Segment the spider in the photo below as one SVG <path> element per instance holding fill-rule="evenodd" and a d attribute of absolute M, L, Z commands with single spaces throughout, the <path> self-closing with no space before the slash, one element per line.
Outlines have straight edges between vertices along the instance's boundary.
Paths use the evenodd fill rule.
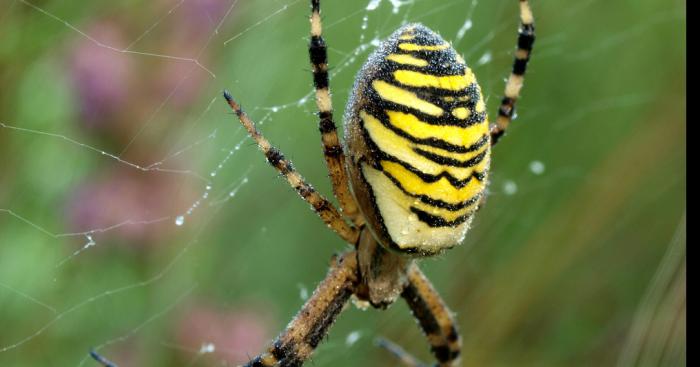
<path fill-rule="evenodd" d="M 427 338 L 439 366 L 459 366 L 461 341 L 451 312 L 415 262 L 418 258 L 436 255 L 461 243 L 474 216 L 484 200 L 490 162 L 490 150 L 504 133 L 512 120 L 535 38 L 533 18 L 528 0 L 519 0 L 521 21 L 512 71 L 507 81 L 495 124 L 489 124 L 481 91 L 474 75 L 454 49 L 437 34 L 421 24 L 409 24 L 401 27 L 377 48 L 359 72 L 344 115 L 345 147 L 341 146 L 333 118 L 329 84 L 327 47 L 322 35 L 320 0 L 311 0 L 311 33 L 309 52 L 324 155 L 331 180 L 333 192 L 340 205 L 340 210 L 313 188 L 294 168 L 291 162 L 264 137 L 227 90 L 224 97 L 268 161 L 312 208 L 325 223 L 354 249 L 333 258 L 327 275 L 289 325 L 264 353 L 250 360 L 245 366 L 300 366 L 308 359 L 351 297 L 380 309 L 385 309 L 400 297 L 404 298 Z M 423 365 L 396 346 L 385 341 L 383 345 L 408 365 Z M 102 365 L 110 367 L 115 365 L 92 350 L 90 355 Z"/>
<path fill-rule="evenodd" d="M 309 52 L 324 155 L 332 183 L 333 192 L 340 205 L 340 210 L 313 188 L 294 168 L 291 162 L 258 131 L 254 123 L 228 91 L 224 91 L 224 97 L 268 161 L 312 208 L 325 223 L 353 248 L 349 251 L 333 257 L 328 273 L 296 316 L 265 352 L 250 360 L 245 366 L 300 366 L 308 359 L 351 297 L 379 309 L 385 309 L 400 297 L 405 300 L 426 336 L 439 366 L 459 366 L 461 341 L 451 312 L 416 263 L 417 259 L 438 254 L 462 242 L 476 211 L 483 203 L 490 162 L 490 149 L 504 133 L 512 119 L 535 38 L 532 14 L 527 0 L 519 0 L 521 21 L 512 71 L 507 81 L 495 124 L 489 125 L 481 90 L 473 73 L 448 42 L 422 24 L 409 24 L 401 27 L 377 48 L 359 72 L 344 115 L 345 145 L 341 145 L 333 118 L 329 85 L 327 47 L 322 35 L 320 0 L 311 0 L 311 34 Z M 395 345 L 384 341 L 383 346 L 407 364 L 417 366 L 422 364 Z M 92 356 L 105 366 L 115 366 L 96 353 Z"/>
<path fill-rule="evenodd" d="M 409 24 L 401 27 L 374 51 L 357 75 L 344 117 L 344 146 L 340 143 L 333 117 L 329 85 L 327 47 L 322 35 L 320 0 L 311 0 L 311 35 L 309 49 L 322 144 L 335 198 L 340 203 L 340 210 L 313 188 L 294 168 L 291 162 L 264 137 L 227 90 L 224 97 L 268 161 L 312 208 L 325 223 L 354 249 L 333 258 L 327 275 L 292 321 L 264 353 L 250 360 L 245 366 L 300 366 L 308 359 L 351 297 L 383 310 L 401 297 L 405 300 L 426 336 L 439 366 L 460 365 L 460 338 L 451 312 L 416 263 L 417 259 L 438 254 L 462 242 L 476 211 L 483 201 L 490 162 L 490 149 L 504 133 L 512 119 L 535 38 L 533 19 L 528 0 L 519 0 L 521 21 L 512 71 L 508 79 L 496 122 L 490 126 L 480 88 L 473 73 L 448 42 L 422 24 Z M 386 343 L 387 348 L 408 364 L 419 364 L 398 348 Z"/>

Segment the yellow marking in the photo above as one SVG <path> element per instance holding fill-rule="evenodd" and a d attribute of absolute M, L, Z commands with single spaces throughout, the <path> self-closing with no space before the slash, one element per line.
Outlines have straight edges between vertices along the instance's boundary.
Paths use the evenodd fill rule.
<path fill-rule="evenodd" d="M 443 96 L 442 99 L 447 102 L 462 101 L 467 101 L 470 99 L 469 95 L 463 95 L 465 96 L 460 96 L 456 97 L 452 96 Z"/>
<path fill-rule="evenodd" d="M 412 43 L 399 43 L 397 48 L 407 51 L 435 51 L 444 50 L 450 47 L 449 43 L 445 43 L 437 45 L 420 45 Z"/>
<path fill-rule="evenodd" d="M 480 98 L 477 102 L 475 106 L 475 111 L 479 113 L 481 113 L 485 111 L 485 104 L 483 100 L 483 99 Z"/>
<path fill-rule="evenodd" d="M 424 67 L 428 65 L 428 61 L 418 58 L 414 57 L 410 55 L 404 54 L 391 54 L 385 58 L 388 60 L 393 61 L 401 64 L 410 65 L 421 67 Z"/>
<path fill-rule="evenodd" d="M 484 122 L 466 127 L 462 127 L 447 125 L 431 125 L 422 121 L 412 114 L 388 110 L 385 111 L 389 118 L 389 122 L 394 126 L 410 135 L 420 139 L 432 138 L 441 140 L 451 144 L 466 147 L 476 143 L 483 135 L 488 133 L 488 123 Z"/>
<path fill-rule="evenodd" d="M 418 219 L 417 215 L 410 211 L 410 207 L 415 205 L 416 199 L 404 193 L 382 172 L 363 163 L 361 167 L 363 175 L 375 193 L 376 203 L 380 216 L 382 217 L 388 233 L 392 240 L 402 249 L 409 248 L 426 249 L 434 252 L 446 247 L 454 246 L 462 241 L 471 221 L 471 218 L 456 227 L 430 227 Z M 432 208 L 424 211 L 431 212 Z"/>
<path fill-rule="evenodd" d="M 413 149 L 417 147 L 425 150 L 436 149 L 428 146 L 414 143 L 405 138 L 398 135 L 383 125 L 379 120 L 363 111 L 361 111 L 360 116 L 363 120 L 364 126 L 372 140 L 381 151 L 398 159 L 404 162 L 408 162 L 418 170 L 427 174 L 436 176 L 444 172 L 448 173 L 459 180 L 463 180 L 471 176 L 474 170 L 481 172 L 485 171 L 488 167 L 489 157 L 485 157 L 480 163 L 473 167 L 455 167 L 443 165 L 432 161 L 416 153 Z M 458 153 L 450 153 L 446 151 L 440 150 L 440 154 L 447 155 L 453 154 L 461 158 Z M 478 153 L 462 153 L 474 156 Z M 484 129 L 488 129 L 488 124 L 484 124 Z M 484 148 L 488 149 L 488 145 Z"/>
<path fill-rule="evenodd" d="M 451 112 L 453 116 L 459 119 L 465 120 L 470 116 L 470 112 L 467 108 L 461 107 L 452 110 Z"/>
<path fill-rule="evenodd" d="M 381 161 L 381 166 L 383 170 L 399 181 L 405 190 L 415 195 L 423 195 L 452 204 L 457 204 L 465 201 L 476 195 L 484 189 L 486 183 L 474 179 L 470 180 L 468 184 L 461 188 L 456 188 L 444 177 L 432 183 L 426 183 L 420 177 L 409 171 L 401 165 L 397 163 L 389 161 Z"/>
<path fill-rule="evenodd" d="M 424 113 L 434 116 L 439 116 L 443 114 L 443 110 L 439 107 L 418 97 L 415 93 L 410 92 L 381 80 L 376 80 L 372 82 L 373 87 L 381 97 L 385 100 L 417 109 Z"/>
<path fill-rule="evenodd" d="M 411 34 L 404 34 L 399 37 L 400 40 L 411 40 L 415 38 L 415 35 Z"/>
<path fill-rule="evenodd" d="M 436 76 L 419 72 L 406 70 L 398 70 L 394 72 L 394 78 L 402 84 L 414 87 L 431 87 L 454 91 L 463 90 L 473 82 L 474 82 L 475 78 L 471 70 L 467 68 L 464 75 L 442 76 Z"/>
<path fill-rule="evenodd" d="M 475 110 L 478 113 L 483 113 L 486 109 L 485 103 L 482 96 L 483 96 L 480 86 L 477 85 L 477 90 L 479 97 L 480 98 L 476 101 Z"/>

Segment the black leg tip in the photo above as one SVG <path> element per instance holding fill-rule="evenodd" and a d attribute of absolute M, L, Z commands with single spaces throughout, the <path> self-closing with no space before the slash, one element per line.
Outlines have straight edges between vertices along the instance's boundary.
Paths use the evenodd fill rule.
<path fill-rule="evenodd" d="M 224 90 L 223 93 L 224 98 L 229 102 L 233 101 L 233 97 L 232 96 L 228 90 Z"/>
<path fill-rule="evenodd" d="M 95 361 L 99 362 L 102 366 L 107 367 L 117 367 L 117 365 L 112 362 L 108 360 L 104 357 L 96 352 L 94 349 L 90 349 L 89 354 Z"/>

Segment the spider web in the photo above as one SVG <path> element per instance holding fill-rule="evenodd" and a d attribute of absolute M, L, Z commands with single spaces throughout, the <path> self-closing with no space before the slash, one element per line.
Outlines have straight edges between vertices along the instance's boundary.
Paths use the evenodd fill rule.
<path fill-rule="evenodd" d="M 262 350 L 311 292 L 332 253 L 344 248 L 270 169 L 220 97 L 222 89 L 229 89 L 272 142 L 291 157 L 299 171 L 323 193 L 331 193 L 320 153 L 306 48 L 308 6 L 306 1 L 182 0 L 99 2 L 79 7 L 61 2 L 16 0 L 0 4 L 0 60 L 9 60 L 0 110 L 0 165 L 0 325 L 0 365 L 95 365 L 86 352 L 92 347 L 121 366 L 238 364 Z M 666 33 L 685 20 L 685 5 L 679 2 L 662 10 L 649 8 L 617 24 L 587 30 L 582 19 L 606 6 L 602 0 L 586 0 L 561 10 L 553 1 L 534 1 L 541 32 L 525 86 L 520 115 L 495 153 L 488 205 L 463 247 L 425 266 L 454 309 L 463 314 L 477 296 L 490 297 L 486 282 L 472 295 L 463 295 L 462 284 L 450 278 L 450 269 L 468 268 L 460 279 L 476 282 L 519 250 L 519 239 L 563 206 L 582 181 L 604 192 L 619 184 L 596 163 L 618 153 L 615 143 L 644 111 L 661 111 L 657 88 L 643 88 L 623 77 L 563 106 L 549 105 L 550 93 L 565 94 L 577 88 L 563 75 L 548 75 L 575 67 L 583 73 L 598 73 L 585 67 L 623 47 L 636 48 L 649 34 Z M 338 124 L 356 72 L 375 47 L 402 23 L 419 21 L 437 30 L 459 50 L 478 76 L 491 112 L 496 109 L 512 59 L 518 10 L 508 1 L 369 0 L 362 2 L 323 2 L 324 31 L 329 47 L 335 116 Z M 665 358 L 666 362 L 684 354 L 685 331 L 677 319 L 663 320 L 684 306 L 684 256 L 659 261 L 668 248 L 676 255 L 685 212 L 672 192 L 684 187 L 685 171 L 658 184 L 658 193 L 619 204 L 627 209 L 616 226 L 630 228 L 661 201 L 670 203 L 652 247 L 639 262 L 649 268 L 626 310 L 638 310 L 630 334 L 606 360 L 629 366 L 636 359 Z M 345 314 L 315 358 L 319 365 L 354 365 L 366 363 L 368 357 L 356 354 L 384 334 L 417 348 L 419 357 L 429 358 L 419 332 L 401 305 L 386 312 Z M 591 136 L 605 121 L 620 121 L 587 152 L 562 149 Z M 667 354 L 641 356 L 640 347 L 653 341 L 651 330 L 659 330 L 669 345 Z M 571 356 L 524 353 L 516 341 L 510 351 L 516 360 L 562 362 Z M 498 341 L 518 339 L 512 321 L 503 321 L 502 336 L 479 332 Z M 556 272 L 530 279 L 546 298 Z M 517 304 L 498 306 L 504 316 L 518 313 Z M 681 153 L 671 147 L 656 163 L 669 161 Z M 595 344 L 614 332 L 602 331 L 589 339 Z M 664 134 L 663 143 L 683 134 L 683 127 L 675 127 L 672 137 Z M 559 90 L 550 91 L 549 78 L 564 84 Z M 496 238 L 502 245 L 496 249 L 482 244 Z M 473 335 L 465 339 L 466 346 L 477 345 Z M 477 356 L 482 362 L 507 361 Z M 523 273 L 533 274 L 530 266 L 523 265 Z M 472 259 L 489 258 L 483 265 Z M 374 352 L 380 362 L 387 356 Z M 596 171 L 602 180 L 593 183 Z"/>

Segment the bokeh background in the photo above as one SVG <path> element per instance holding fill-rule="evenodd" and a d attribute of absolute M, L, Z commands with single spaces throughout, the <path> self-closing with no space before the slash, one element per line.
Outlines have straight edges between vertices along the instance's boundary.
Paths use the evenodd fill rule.
<path fill-rule="evenodd" d="M 302 0 L 131 0 L 103 1 L 5 0 L 0 3 L 0 366 L 95 366 L 86 354 L 92 346 L 120 366 L 233 366 L 258 353 L 286 324 L 325 273 L 330 256 L 346 248 L 265 163 L 219 96 L 224 87 L 232 91 L 270 139 L 292 158 L 299 170 L 324 193 L 330 194 L 315 118 L 307 56 L 308 4 Z M 465 366 L 683 366 L 686 352 L 685 227 L 686 195 L 686 10 L 684 1 L 532 0 L 539 34 L 515 123 L 494 152 L 490 196 L 463 245 L 421 265 L 457 315 L 464 340 Z M 511 61 L 517 26 L 516 0 L 470 1 L 327 1 L 321 4 L 333 73 L 331 81 L 338 125 L 355 74 L 378 39 L 386 37 L 404 21 L 421 21 L 451 41 L 477 73 L 493 116 Z M 379 336 L 393 340 L 424 360 L 431 360 L 426 342 L 401 301 L 385 312 L 348 307 L 312 359 L 315 366 L 386 366 L 398 364 L 372 342 Z"/>

